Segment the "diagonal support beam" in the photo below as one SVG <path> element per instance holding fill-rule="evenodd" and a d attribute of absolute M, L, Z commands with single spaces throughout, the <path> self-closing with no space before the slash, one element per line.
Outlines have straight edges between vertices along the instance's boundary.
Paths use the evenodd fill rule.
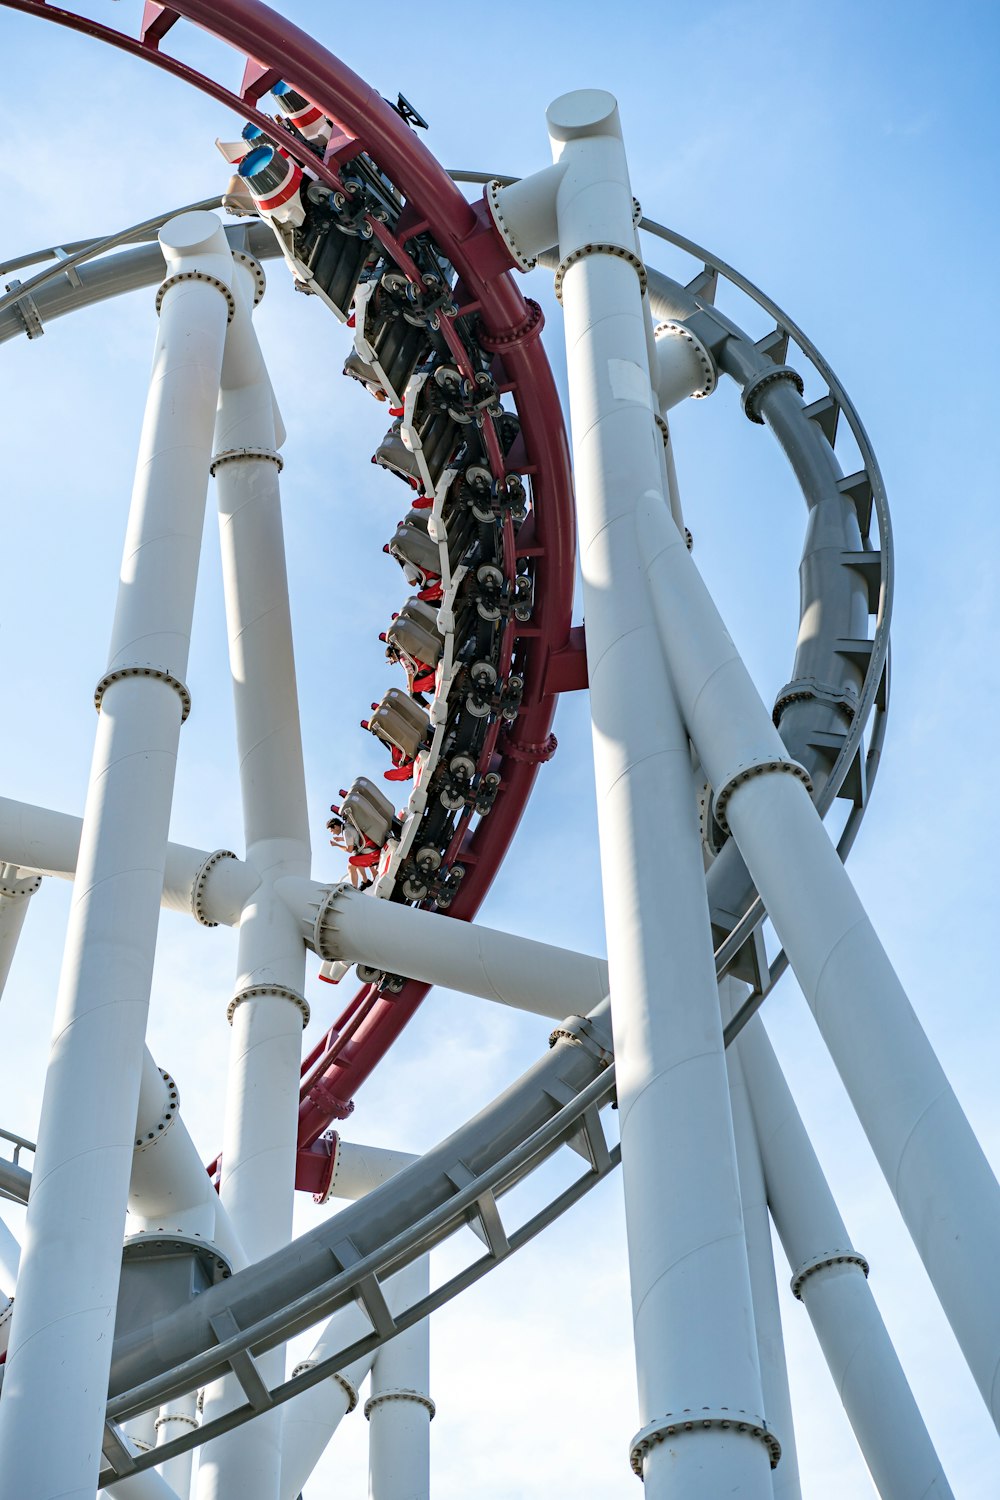
<path fill-rule="evenodd" d="M 608 972 L 605 960 L 399 904 L 374 899 L 344 883 L 331 889 L 311 882 L 288 879 L 280 883 L 281 891 L 307 931 L 312 948 L 327 961 L 361 962 L 375 969 L 478 996 L 558 1021 L 571 1011 L 587 1012 L 608 994 Z"/>
<path fill-rule="evenodd" d="M 206 868 L 213 857 L 210 851 L 168 842 L 161 904 L 169 909 L 196 916 L 196 892 L 202 909 L 197 918 L 207 925 L 237 925 L 245 903 L 260 881 L 252 867 L 225 851 L 227 857 Z M 79 817 L 0 796 L 0 861 L 32 874 L 41 874 L 72 881 L 76 874 L 83 820 Z"/>

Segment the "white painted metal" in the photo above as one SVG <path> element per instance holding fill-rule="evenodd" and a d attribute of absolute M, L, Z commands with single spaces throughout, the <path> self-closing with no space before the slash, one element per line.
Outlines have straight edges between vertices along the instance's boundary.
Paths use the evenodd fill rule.
<path fill-rule="evenodd" d="M 283 1416 L 280 1500 L 296 1500 L 330 1441 L 342 1418 L 357 1406 L 359 1388 L 371 1369 L 374 1356 L 369 1354 L 287 1403 Z M 329 1196 L 353 1201 L 379 1186 L 416 1159 L 412 1154 L 343 1142 L 338 1135 Z M 320 1363 L 327 1353 L 346 1346 L 370 1332 L 370 1322 L 358 1304 L 352 1304 L 334 1314 L 325 1326 L 308 1358 L 295 1368 L 301 1370 Z M 391 1310 L 399 1311 L 419 1295 L 404 1274 L 387 1279 L 384 1290 Z M 429 1323 L 418 1324 L 424 1340 L 429 1340 Z M 418 1273 L 420 1284 L 427 1284 L 429 1267 Z"/>
<path fill-rule="evenodd" d="M 754 1123 L 747 1096 L 746 1085 L 736 1047 L 730 1046 L 726 1052 L 741 1197 L 763 1397 L 770 1427 L 781 1444 L 781 1461 L 771 1477 L 775 1500 L 802 1500 L 795 1436 L 776 1277 L 767 1196 Z M 723 1021 L 728 1021 L 746 997 L 749 987 L 728 977 L 719 986 Z"/>
<path fill-rule="evenodd" d="M 5 1355 L 9 1344 L 10 1322 L 11 1322 L 13 1305 L 12 1300 L 0 1291 L 0 1354 Z"/>
<path fill-rule="evenodd" d="M 171 220 L 159 234 L 168 268 L 129 519 L 109 662 L 111 673 L 150 668 L 161 676 L 127 675 L 106 681 L 91 771 L 41 1122 L 0 1420 L 0 1442 L 5 1458 L 0 1488 L 4 1500 L 38 1500 L 51 1495 L 92 1500 L 96 1487 L 150 986 L 183 701 L 174 685 L 185 676 L 208 476 L 213 414 L 228 313 L 231 256 L 218 219 L 194 212 Z M 192 270 L 213 278 L 169 281 Z"/>
<path fill-rule="evenodd" d="M 171 1088 L 146 1049 L 144 1053 L 138 1113 L 136 1119 L 134 1160 L 129 1193 L 129 1234 L 161 1230 L 184 1232 L 212 1242 L 215 1236 L 217 1195 L 193 1144 L 180 1122 L 176 1091 L 171 1099 Z"/>
<path fill-rule="evenodd" d="M 915 1495 L 933 1500 L 950 1500 L 952 1493 L 866 1279 L 866 1273 L 851 1242 L 760 1018 L 755 1016 L 745 1028 L 731 1052 L 738 1052 L 757 1132 L 771 1211 L 796 1284 L 804 1267 L 815 1267 L 800 1283 L 798 1293 L 807 1310 L 857 1440 L 882 1500 L 907 1500 Z"/>
<path fill-rule="evenodd" d="M 734 1492 L 763 1499 L 771 1494 L 768 1450 L 763 1442 L 720 1421 L 663 1441 L 670 1419 L 690 1408 L 747 1412 L 750 1425 L 760 1431 L 762 1404 L 710 931 L 687 739 L 666 679 L 637 546 L 633 508 L 646 489 L 652 489 L 666 518 L 659 434 L 654 424 L 644 308 L 634 248 L 633 207 L 615 100 L 601 91 L 582 91 L 559 98 L 547 111 L 553 154 L 562 170 L 545 178 L 555 185 L 587 634 L 603 889 L 614 1004 L 613 1013 L 640 1409 L 647 1494 L 655 1498 Z"/>
<path fill-rule="evenodd" d="M 430 1488 L 429 1426 L 435 1409 L 429 1395 L 429 1324 L 426 1319 L 380 1346 L 372 1366 L 370 1394 L 364 1409 L 369 1422 L 369 1500 L 429 1500 Z M 393 1277 L 398 1306 L 409 1306 L 429 1292 L 429 1258 L 424 1255 Z"/>
<path fill-rule="evenodd" d="M 367 1355 L 288 1402 L 283 1414 L 279 1500 L 297 1500 L 341 1422 L 357 1405 L 359 1388 L 370 1371 L 374 1355 Z M 359 1305 L 351 1304 L 330 1318 L 308 1358 L 295 1367 L 297 1371 L 319 1363 L 326 1354 L 352 1340 L 363 1337 L 371 1328 Z"/>
<path fill-rule="evenodd" d="M 160 1447 L 193 1428 L 198 1426 L 197 1395 L 192 1393 L 174 1401 L 161 1409 L 156 1421 L 156 1446 Z M 163 1479 L 178 1496 L 180 1500 L 187 1500 L 190 1492 L 194 1451 L 189 1449 L 158 1466 L 158 1471 Z"/>
<path fill-rule="evenodd" d="M 655 364 L 652 370 L 654 390 L 660 411 L 664 414 L 679 403 L 694 396 L 708 395 L 714 390 L 717 379 L 717 371 L 713 360 L 699 340 L 680 324 L 665 322 L 657 328 L 655 338 Z"/>
<path fill-rule="evenodd" d="M 248 860 L 262 881 L 242 909 L 223 1158 L 221 1194 L 252 1261 L 284 1245 L 290 1238 L 303 1006 L 286 996 L 302 995 L 306 949 L 294 918 L 273 887 L 282 875 L 308 875 L 310 850 L 276 463 L 259 456 L 226 463 L 217 472 L 226 602 Z M 215 452 L 244 448 L 273 453 L 275 438 L 273 397 L 250 320 L 253 280 L 246 268 L 237 269 L 238 302 L 232 343 L 227 344 Z"/>
<path fill-rule="evenodd" d="M 784 747 L 693 562 L 653 495 L 642 502 L 637 520 L 665 653 L 689 731 L 715 792 L 732 789 L 725 815 L 989 1410 L 1000 1427 L 1000 1292 L 990 1268 L 1000 1262 L 1000 1189 L 802 782 L 786 771 L 766 769 L 789 761 Z"/>
<path fill-rule="evenodd" d="M 107 1487 L 100 1493 L 114 1500 L 184 1500 L 155 1469 L 146 1469 Z"/>
<path fill-rule="evenodd" d="M 362 962 L 378 969 L 475 995 L 559 1021 L 571 1012 L 586 1013 L 608 994 L 607 961 L 471 923 L 461 922 L 396 903 L 373 900 L 344 881 L 325 901 L 322 925 L 322 955 L 325 959 Z M 310 883 L 285 881 L 280 888 L 294 910 L 300 911 L 309 931 L 313 912 L 328 892 Z"/>
<path fill-rule="evenodd" d="M 155 1409 L 142 1413 L 128 1420 L 125 1424 L 123 1430 L 126 1437 L 136 1450 L 146 1452 L 150 1451 L 155 1447 L 156 1441 L 155 1425 L 157 1413 Z"/>
<path fill-rule="evenodd" d="M 220 1194 L 250 1260 L 258 1260 L 287 1243 L 291 1235 L 304 1000 L 305 944 L 297 921 L 274 887 L 281 877 L 309 875 L 310 848 L 280 504 L 273 393 L 251 324 L 254 280 L 246 266 L 237 267 L 237 307 L 222 374 L 215 457 L 226 605 L 248 863 L 261 880 L 241 913 L 237 980 L 230 1015 L 232 1027 Z M 197 1475 L 199 1500 L 278 1500 L 281 1464 L 281 1412 L 275 1411 L 206 1445 Z M 232 1378 L 217 1383 L 206 1397 L 206 1422 L 241 1394 Z M 265 1379 L 278 1380 L 284 1356 L 279 1348 L 261 1358 Z"/>
<path fill-rule="evenodd" d="M 23 871 L 72 880 L 75 876 L 83 820 L 74 816 L 0 797 L 0 858 L 21 867 Z M 207 875 L 202 896 L 205 922 L 236 926 L 242 908 L 260 879 L 242 860 L 226 858 L 214 864 Z M 195 882 L 211 856 L 211 852 L 169 842 L 167 849 L 161 904 L 170 909 L 192 915 L 192 893 Z"/>
<path fill-rule="evenodd" d="M 18 867 L 12 864 L 3 864 L 0 868 L 0 948 L 0 997 L 3 993 L 27 911 L 28 902 L 38 883 L 19 878 Z"/>
<path fill-rule="evenodd" d="M 155 1469 L 148 1469 L 132 1475 L 107 1487 L 99 1493 L 113 1500 L 184 1500 Z M 150 1413 L 147 1418 L 127 1424 L 125 1436 L 133 1454 L 146 1451 L 154 1445 L 154 1414 Z M 140 1435 L 137 1441 L 136 1434 L 146 1434 Z"/>
<path fill-rule="evenodd" d="M 17 1280 L 21 1250 L 17 1239 L 4 1221 L 0 1218 L 0 1286 L 12 1296 Z"/>
<path fill-rule="evenodd" d="M 345 1141 L 338 1136 L 335 1149 L 336 1157 L 331 1179 L 329 1196 L 353 1201 L 380 1186 L 418 1158 L 409 1153 L 362 1145 Z"/>

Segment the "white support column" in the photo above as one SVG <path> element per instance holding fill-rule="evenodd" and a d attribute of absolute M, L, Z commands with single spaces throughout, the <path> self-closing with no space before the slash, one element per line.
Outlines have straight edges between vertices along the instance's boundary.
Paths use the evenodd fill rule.
<path fill-rule="evenodd" d="M 13 1308 L 13 1295 L 16 1285 L 20 1256 L 20 1247 L 15 1237 L 4 1222 L 0 1219 L 0 1353 L 6 1354 L 9 1343 L 10 1328 Z"/>
<path fill-rule="evenodd" d="M 640 506 L 637 522 L 664 650 L 688 729 L 714 791 L 715 816 L 731 829 L 988 1408 L 1000 1428 L 1000 1290 L 994 1270 L 1000 1262 L 1000 1188 L 807 793 L 805 772 L 791 761 L 689 554 L 653 496 Z"/>
<path fill-rule="evenodd" d="M 3 994 L 26 914 L 30 898 L 40 886 L 40 877 L 20 878 L 17 865 L 5 864 L 0 869 L 0 997 Z"/>
<path fill-rule="evenodd" d="M 279 1500 L 297 1500 L 344 1417 L 356 1409 L 361 1385 L 371 1368 L 375 1355 L 369 1354 L 295 1397 L 283 1409 L 281 1474 Z M 359 1306 L 353 1303 L 335 1313 L 324 1328 L 308 1358 L 295 1367 L 294 1374 L 320 1363 L 327 1355 L 370 1333 L 370 1323 Z M 387 1297 L 392 1283 L 391 1278 L 386 1287 Z"/>
<path fill-rule="evenodd" d="M 359 1387 L 371 1369 L 375 1356 L 370 1353 L 297 1397 L 284 1406 L 280 1500 L 297 1500 L 343 1417 L 357 1408 Z M 417 1159 L 413 1154 L 344 1142 L 338 1134 L 328 1197 L 353 1201 L 370 1192 Z M 370 1321 L 356 1302 L 338 1310 L 326 1324 L 308 1358 L 296 1367 L 297 1372 L 321 1362 L 329 1354 L 370 1333 Z M 400 1311 L 425 1292 L 429 1282 L 429 1258 L 424 1257 L 410 1278 L 408 1269 L 385 1282 L 385 1297 L 393 1313 Z M 419 1324 L 424 1342 L 429 1340 L 429 1323 Z"/>
<path fill-rule="evenodd" d="M 93 1500 L 98 1472 L 147 1015 L 180 727 L 189 702 L 184 685 L 206 496 L 214 414 L 231 293 L 232 258 L 217 217 L 198 211 L 176 217 L 159 232 L 169 273 L 159 293 L 160 321 L 128 525 L 108 671 L 96 690 L 100 712 L 55 1021 L 0 1419 L 3 1500 Z"/>
<path fill-rule="evenodd" d="M 608 995 L 607 961 L 468 922 L 462 922 L 404 905 L 373 899 L 344 882 L 331 889 L 311 882 L 283 880 L 279 889 L 323 960 L 361 962 L 371 967 L 483 998 L 559 1021 L 571 1011 L 585 1014 Z"/>
<path fill-rule="evenodd" d="M 15 1236 L 4 1221 L 0 1218 L 0 1285 L 12 1296 L 19 1272 L 20 1256 L 21 1252 L 19 1243 Z"/>
<path fill-rule="evenodd" d="M 379 1347 L 372 1366 L 370 1393 L 364 1409 L 369 1425 L 369 1500 L 430 1500 L 430 1461 L 429 1426 L 436 1410 L 429 1393 L 429 1322 L 426 1318 Z M 426 1296 L 429 1290 L 429 1258 L 425 1255 L 395 1275 L 396 1305 L 403 1308 Z"/>
<path fill-rule="evenodd" d="M 252 869 L 226 849 L 211 852 L 169 842 L 167 847 L 161 905 L 192 916 L 205 925 L 237 925 L 242 908 L 260 880 Z M 83 820 L 74 816 L 0 797 L 0 859 L 33 873 L 71 880 L 75 878 Z"/>
<path fill-rule="evenodd" d="M 12 1318 L 13 1306 L 12 1299 L 0 1291 L 0 1354 L 5 1355 L 9 1344 L 10 1323 Z"/>
<path fill-rule="evenodd" d="M 781 1446 L 781 1462 L 771 1476 L 775 1500 L 801 1500 L 801 1490 L 790 1395 L 766 1190 L 754 1124 L 737 1047 L 731 1046 L 725 1052 L 730 1086 L 742 1208 L 764 1403 L 770 1425 Z M 748 994 L 748 986 L 727 977 L 719 985 L 723 1021 L 728 1021 Z"/>
<path fill-rule="evenodd" d="M 186 1396 L 178 1398 L 161 1408 L 155 1424 L 156 1446 L 161 1447 L 199 1425 L 197 1410 L 197 1393 L 192 1393 Z M 189 1500 L 194 1451 L 190 1449 L 158 1465 L 158 1473 L 177 1495 L 180 1500 Z"/>
<path fill-rule="evenodd" d="M 237 271 L 237 312 L 226 348 L 213 468 L 217 482 L 225 591 L 248 865 L 261 877 L 241 916 L 236 990 L 228 1011 L 232 1027 L 220 1194 L 251 1262 L 286 1245 L 291 1236 L 298 1115 L 301 1033 L 309 1012 L 303 995 L 306 947 L 297 921 L 274 887 L 281 877 L 309 875 L 310 845 L 281 517 L 273 394 L 249 315 L 257 284 L 252 267 L 246 261 Z M 275 1410 L 205 1446 L 197 1475 L 199 1500 L 278 1500 L 281 1463 L 281 1413 Z M 206 1397 L 206 1422 L 241 1394 L 231 1379 L 217 1383 Z M 285 1354 L 279 1347 L 260 1360 L 266 1380 L 279 1379 Z"/>
<path fill-rule="evenodd" d="M 183 1500 L 155 1469 L 145 1469 L 121 1480 L 100 1491 L 100 1496 L 113 1500 Z M 133 1453 L 148 1451 L 154 1445 L 153 1414 L 148 1414 L 148 1422 L 144 1417 L 138 1424 L 131 1422 L 127 1424 L 126 1435 Z M 136 1431 L 145 1431 L 149 1436 L 136 1439 Z"/>
<path fill-rule="evenodd" d="M 882 1500 L 951 1500 L 951 1491 L 867 1281 L 868 1263 L 853 1247 L 760 1018 L 752 1018 L 731 1050 L 738 1052 L 756 1128 L 771 1211 L 793 1274 L 792 1288 L 806 1308 L 864 1458 Z"/>
<path fill-rule="evenodd" d="M 662 442 L 654 422 L 642 266 L 635 252 L 633 204 L 616 103 L 608 93 L 586 90 L 562 96 L 547 112 L 555 166 L 494 197 L 494 219 L 506 239 L 531 255 L 558 240 L 560 263 L 555 285 L 563 300 L 584 596 L 602 874 L 610 974 L 641 1429 L 633 1443 L 632 1461 L 651 1500 L 732 1493 L 761 1500 L 771 1496 L 770 1462 L 774 1446 L 764 1420 L 708 910 L 687 739 L 664 668 L 635 533 L 635 504 L 650 490 L 675 535 L 663 490 Z"/>

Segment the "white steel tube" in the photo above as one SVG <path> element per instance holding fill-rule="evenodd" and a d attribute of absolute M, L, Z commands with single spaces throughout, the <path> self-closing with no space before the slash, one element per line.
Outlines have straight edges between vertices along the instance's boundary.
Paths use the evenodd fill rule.
<path fill-rule="evenodd" d="M 730 1087 L 742 1209 L 745 1232 L 763 1398 L 770 1425 L 781 1445 L 781 1461 L 771 1476 L 775 1500 L 802 1500 L 790 1393 L 772 1244 L 770 1213 L 755 1128 L 737 1047 L 729 1046 L 726 1056 Z M 747 986 L 727 977 L 719 985 L 723 1020 L 728 1022 L 748 993 Z"/>
<path fill-rule="evenodd" d="M 430 1500 L 430 1453 L 429 1428 L 435 1409 L 429 1393 L 429 1320 L 424 1319 L 382 1345 L 377 1351 L 371 1371 L 370 1394 L 364 1409 L 369 1422 L 369 1500 Z M 425 1296 L 429 1290 L 429 1258 L 424 1255 L 394 1277 L 399 1305 L 405 1307 Z"/>
<path fill-rule="evenodd" d="M 107 1487 L 100 1493 L 114 1500 L 184 1500 L 155 1469 L 146 1469 Z"/>
<path fill-rule="evenodd" d="M 345 882 L 330 891 L 306 882 L 284 881 L 280 891 L 306 925 L 321 901 L 316 947 L 324 959 L 360 962 L 381 970 L 477 996 L 559 1021 L 572 1011 L 586 1013 L 608 995 L 607 961 L 474 924 L 458 921 L 396 903 L 374 900 Z"/>
<path fill-rule="evenodd" d="M 335 1147 L 335 1159 L 328 1196 L 354 1201 L 383 1184 L 418 1158 L 409 1153 L 346 1142 L 338 1134 Z"/>
<path fill-rule="evenodd" d="M 21 1253 L 20 1244 L 5 1222 L 0 1218 L 0 1285 L 12 1295 L 17 1281 Z"/>
<path fill-rule="evenodd" d="M 688 743 L 664 669 L 635 535 L 636 502 L 650 488 L 676 536 L 662 491 L 661 440 L 654 424 L 644 308 L 634 248 L 633 205 L 615 100 L 601 91 L 580 91 L 557 100 L 547 112 L 554 155 L 563 166 L 556 198 L 584 594 L 603 890 L 612 992 L 626 1215 L 642 1430 L 632 1445 L 650 1499 L 733 1492 L 759 1500 L 771 1497 L 769 1439 L 765 1429 L 712 946 Z M 685 1431 L 685 1412 L 698 1411 L 699 1426 Z"/>
<path fill-rule="evenodd" d="M 357 1407 L 359 1386 L 369 1373 L 375 1356 L 371 1353 L 290 1401 L 284 1408 L 280 1500 L 297 1500 L 343 1417 Z M 379 1186 L 416 1159 L 412 1154 L 344 1142 L 338 1135 L 329 1196 L 353 1201 Z M 295 1368 L 301 1370 L 319 1363 L 334 1349 L 345 1347 L 368 1332 L 371 1324 L 357 1303 L 353 1303 L 332 1315 L 307 1359 Z M 415 1299 L 404 1278 L 394 1276 L 387 1279 L 385 1292 L 390 1308 L 397 1312 Z"/>
<path fill-rule="evenodd" d="M 184 1500 L 155 1469 L 147 1469 L 131 1475 L 105 1488 L 99 1493 L 113 1500 Z M 155 1444 L 154 1413 L 148 1413 L 126 1425 L 125 1435 L 133 1454 L 149 1451 Z"/>
<path fill-rule="evenodd" d="M 96 738 L 47 1077 L 0 1421 L 2 1500 L 92 1499 L 96 1489 L 146 1024 L 202 529 L 215 404 L 228 312 L 231 258 L 220 222 L 211 214 L 189 213 L 172 220 L 159 232 L 168 268 L 132 499 L 109 662 Z"/>
<path fill-rule="evenodd" d="M 178 1087 L 156 1065 L 147 1049 L 144 1054 L 139 1106 L 136 1119 L 134 1160 L 129 1193 L 129 1233 L 163 1230 L 193 1234 L 210 1242 L 214 1239 L 217 1194 L 180 1119 Z"/>
<path fill-rule="evenodd" d="M 201 921 L 207 924 L 237 925 L 242 907 L 260 879 L 244 862 L 231 855 L 213 862 L 211 852 L 169 842 L 167 848 L 161 905 L 188 914 L 194 914 L 194 888 L 197 882 Z M 82 828 L 81 818 L 0 797 L 0 858 L 28 872 L 72 880 L 75 876 Z"/>
<path fill-rule="evenodd" d="M 213 465 L 216 483 L 246 842 L 259 872 L 288 860 L 294 869 L 308 864 L 310 840 L 279 488 L 280 458 L 276 450 L 275 411 L 271 387 L 251 319 L 254 280 L 246 266 L 237 265 L 238 310 L 226 345 Z"/>
<path fill-rule="evenodd" d="M 303 996 L 306 948 L 298 923 L 274 887 L 285 876 L 309 876 L 310 846 L 280 504 L 273 395 L 250 319 L 254 280 L 246 267 L 238 267 L 236 316 L 226 350 L 213 465 L 217 480 L 226 605 L 248 863 L 261 879 L 241 914 L 236 991 L 229 1010 L 232 1029 L 220 1193 L 250 1260 L 260 1259 L 285 1245 L 291 1236 L 297 1132 L 302 1029 L 309 1012 Z M 199 1500 L 278 1500 L 281 1464 L 281 1412 L 274 1411 L 208 1444 L 201 1457 L 198 1479 Z M 206 1421 L 241 1395 L 232 1378 L 217 1383 L 206 1399 Z M 261 1358 L 265 1379 L 279 1379 L 284 1355 L 280 1347 Z"/>
<path fill-rule="evenodd" d="M 280 877 L 309 875 L 310 847 L 276 459 L 273 395 L 250 319 L 254 279 L 242 265 L 237 271 L 237 311 L 226 352 L 216 436 L 216 461 L 227 617 L 248 861 L 262 879 L 241 915 L 236 992 L 230 1017 L 233 1029 L 221 1193 L 252 1261 L 287 1244 L 291 1229 L 302 1029 L 307 1011 L 302 995 L 306 948 L 297 921 L 273 887 Z M 219 455 L 239 450 L 245 456 L 219 465 Z"/>
<path fill-rule="evenodd" d="M 160 1071 L 146 1048 L 144 1056 L 128 1204 L 130 1234 L 168 1230 L 197 1235 L 212 1243 L 235 1271 L 247 1266 L 247 1257 L 182 1118 L 177 1085 Z"/>
<path fill-rule="evenodd" d="M 738 1052 L 756 1128 L 772 1216 L 793 1274 L 792 1283 L 809 1316 L 866 1463 L 882 1500 L 951 1500 L 952 1493 L 866 1279 L 866 1264 L 854 1249 L 759 1016 L 749 1021 L 731 1051 Z"/>
<path fill-rule="evenodd" d="M 13 1303 L 11 1298 L 0 1292 L 0 1354 L 5 1355 L 9 1344 L 10 1323 L 12 1316 Z"/>
<path fill-rule="evenodd" d="M 19 876 L 18 867 L 12 864 L 4 864 L 0 869 L 0 997 L 3 993 L 27 911 L 28 902 L 40 883 L 38 877 L 25 879 Z"/>
<path fill-rule="evenodd" d="M 157 1447 L 161 1447 L 199 1425 L 197 1410 L 197 1393 L 190 1393 L 161 1408 L 155 1426 Z M 180 1500 L 188 1500 L 190 1492 L 194 1449 L 176 1455 L 157 1467 L 162 1478 L 178 1496 Z"/>
<path fill-rule="evenodd" d="M 279 1500 L 297 1500 L 343 1418 L 357 1407 L 359 1388 L 371 1369 L 374 1355 L 369 1354 L 294 1398 L 283 1408 L 282 1449 Z M 332 1316 L 307 1359 L 295 1367 L 297 1372 L 320 1363 L 330 1352 L 370 1333 L 370 1322 L 357 1304 L 350 1304 Z M 387 1296 L 395 1278 L 386 1283 Z"/>
<path fill-rule="evenodd" d="M 994 1272 L 1000 1261 L 1000 1188 L 801 780 L 789 771 L 788 756 L 705 586 L 677 534 L 650 495 L 639 509 L 638 524 L 664 649 L 691 737 L 751 874 L 994 1422 L 1000 1427 L 1000 1290 Z"/>

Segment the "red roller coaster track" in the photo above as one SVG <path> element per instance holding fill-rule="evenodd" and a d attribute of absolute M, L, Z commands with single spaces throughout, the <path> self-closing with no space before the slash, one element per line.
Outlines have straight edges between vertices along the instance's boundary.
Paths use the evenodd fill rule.
<path fill-rule="evenodd" d="M 385 171 L 407 204 L 395 234 L 373 221 L 372 226 L 384 249 L 404 272 L 414 269 L 402 242 L 426 229 L 459 275 L 457 293 L 463 312 L 478 314 L 480 344 L 493 354 L 497 379 L 514 399 L 526 456 L 522 471 L 531 477 L 533 510 L 516 540 L 517 555 L 533 558 L 536 604 L 529 625 L 510 621 L 505 655 L 518 643 L 524 692 L 520 714 L 506 735 L 493 735 L 502 778 L 493 812 L 464 834 L 459 855 L 468 872 L 448 914 L 467 921 L 477 912 L 501 864 L 520 821 L 542 759 L 547 758 L 556 689 L 579 678 L 580 641 L 571 638 L 575 528 L 568 449 L 558 394 L 538 335 L 542 322 L 509 273 L 512 262 L 481 205 L 471 205 L 401 117 L 379 94 L 307 34 L 256 0 L 183 0 L 170 7 L 146 1 L 138 39 L 40 0 L 0 0 L 0 4 L 76 30 L 156 65 L 228 106 L 277 140 L 275 122 L 256 108 L 258 99 L 279 78 L 287 78 Z M 384 994 L 371 985 L 361 990 L 304 1061 L 300 1105 L 296 1187 L 322 1194 L 331 1166 L 330 1143 L 321 1137 L 330 1124 L 351 1112 L 352 1098 L 409 1021 L 429 987 L 408 981 L 397 994 Z M 169 30 L 184 17 L 244 54 L 243 82 L 235 91 L 159 50 Z M 331 186 L 338 186 L 336 175 L 282 132 L 279 143 Z M 453 352 L 458 362 L 465 357 L 460 342 Z"/>

